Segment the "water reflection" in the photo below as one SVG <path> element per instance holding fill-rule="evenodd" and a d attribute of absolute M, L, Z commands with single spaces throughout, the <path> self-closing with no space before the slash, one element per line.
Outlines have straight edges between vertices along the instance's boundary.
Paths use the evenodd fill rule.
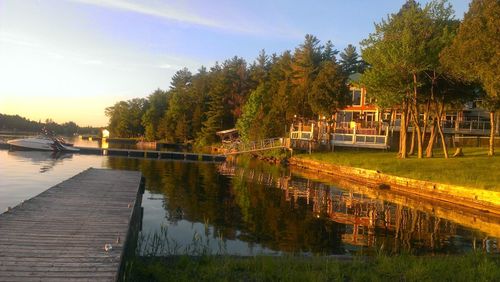
<path fill-rule="evenodd" d="M 458 210 L 436 203 L 408 197 L 388 191 L 374 191 L 363 186 L 339 180 L 331 185 L 312 180 L 314 176 L 302 175 L 274 166 L 250 161 L 217 165 L 209 163 L 197 163 L 116 158 L 108 158 L 106 166 L 113 168 L 141 170 L 145 176 L 148 194 L 144 199 L 144 233 L 156 232 L 162 223 L 168 225 L 170 236 L 182 244 L 188 244 L 195 233 L 211 239 L 223 238 L 228 243 L 227 252 L 247 255 L 261 252 L 268 253 L 277 252 L 339 254 L 356 252 L 371 253 L 380 252 L 395 253 L 408 252 L 417 254 L 432 253 L 459 253 L 481 248 L 489 252 L 498 252 L 498 238 L 500 234 L 500 218 L 470 210 Z"/>
<path fill-rule="evenodd" d="M 10 150 L 12 151 L 8 151 L 8 156 L 20 159 L 25 162 L 29 162 L 33 164 L 37 164 L 40 166 L 39 171 L 40 173 L 44 173 L 51 170 L 55 166 L 62 163 L 64 159 L 71 159 L 74 155 L 70 153 L 58 152 L 34 151 Z"/>

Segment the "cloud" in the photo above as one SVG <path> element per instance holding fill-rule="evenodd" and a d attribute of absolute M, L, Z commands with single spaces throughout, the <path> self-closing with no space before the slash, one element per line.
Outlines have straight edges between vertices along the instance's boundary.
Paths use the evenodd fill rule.
<path fill-rule="evenodd" d="M 79 62 L 84 65 L 101 65 L 104 63 L 100 60 L 92 59 L 87 59 L 83 60 L 80 60 Z"/>
<path fill-rule="evenodd" d="M 171 69 L 176 70 L 181 68 L 180 66 L 168 64 L 161 64 L 163 65 L 159 65 L 158 68 L 163 69 Z"/>
<path fill-rule="evenodd" d="M 69 0 L 76 2 L 104 7 L 129 11 L 162 18 L 172 20 L 210 27 L 220 28 L 224 28 L 224 26 L 217 22 L 206 19 L 193 14 L 186 13 L 182 11 L 172 9 L 172 7 L 165 7 L 167 6 L 157 7 L 149 6 L 137 3 L 138 2 L 131 2 L 120 0 Z"/>
<path fill-rule="evenodd" d="M 219 20 L 215 20 L 195 14 L 162 2 L 161 5 L 154 5 L 151 1 L 147 4 L 134 2 L 127 0 L 68 0 L 70 1 L 90 5 L 98 6 L 111 9 L 117 9 L 147 15 L 178 22 L 233 32 L 257 35 L 284 36 L 285 37 L 301 38 L 304 33 L 275 25 L 272 26 L 268 25 L 262 26 L 256 25 L 254 19 L 245 24 L 240 17 L 239 22 L 224 22 Z"/>
<path fill-rule="evenodd" d="M 40 43 L 34 40 L 28 38 L 22 37 L 18 35 L 4 32 L 0 32 L 0 42 L 3 42 L 31 48 L 38 48 L 42 46 Z"/>
<path fill-rule="evenodd" d="M 0 42 L 6 43 L 14 46 L 13 49 L 19 50 L 18 45 L 26 48 L 31 51 L 23 51 L 24 56 L 28 56 L 28 54 L 50 58 L 52 60 L 64 60 L 68 62 L 81 64 L 82 65 L 93 65 L 95 66 L 104 64 L 103 61 L 72 51 L 68 51 L 52 47 L 51 48 L 51 44 L 43 43 L 37 40 L 32 37 L 28 37 L 24 35 L 5 32 L 0 32 Z M 4 47 L 0 45 L 0 50 Z"/>

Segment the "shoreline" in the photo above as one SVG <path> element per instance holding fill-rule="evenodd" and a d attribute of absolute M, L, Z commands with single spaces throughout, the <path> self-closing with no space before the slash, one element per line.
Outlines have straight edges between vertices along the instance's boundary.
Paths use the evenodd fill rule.
<path fill-rule="evenodd" d="M 475 209 L 479 211 L 492 213 L 500 215 L 500 192 L 486 190 L 463 186 L 453 185 L 414 179 L 386 174 L 373 170 L 339 165 L 293 157 L 288 159 L 288 165 L 298 167 L 331 176 L 347 178 L 356 182 L 361 182 L 376 190 L 391 190 L 404 193 L 409 193 L 424 198 L 446 202 L 450 204 L 463 206 Z"/>

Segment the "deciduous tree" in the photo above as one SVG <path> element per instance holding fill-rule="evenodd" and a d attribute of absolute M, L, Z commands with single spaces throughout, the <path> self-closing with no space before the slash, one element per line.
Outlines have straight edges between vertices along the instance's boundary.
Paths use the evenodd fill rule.
<path fill-rule="evenodd" d="M 496 0 L 473 0 L 459 28 L 457 36 L 455 37 L 451 46 L 442 53 L 441 60 L 457 78 L 468 81 L 478 81 L 488 96 L 485 97 L 485 106 L 490 110 L 490 123 L 491 127 L 490 132 L 489 155 L 494 155 L 495 117 L 495 113 L 500 107 L 500 1 Z"/>

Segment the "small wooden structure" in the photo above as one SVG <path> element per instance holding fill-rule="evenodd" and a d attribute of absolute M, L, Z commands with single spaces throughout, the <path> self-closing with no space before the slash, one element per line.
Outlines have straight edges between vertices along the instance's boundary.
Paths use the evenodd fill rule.
<path fill-rule="evenodd" d="M 229 129 L 221 131 L 216 132 L 216 135 L 220 137 L 223 144 L 224 143 L 230 143 L 235 141 L 238 140 L 239 136 L 238 130 L 235 128 L 231 128 L 233 129 Z"/>
<path fill-rule="evenodd" d="M 133 252 L 141 222 L 142 210 L 141 206 L 144 183 L 141 173 L 136 171 L 124 171 L 91 168 L 55 186 L 0 215 L 0 281 L 118 281 L 124 266 L 124 258 L 127 252 Z"/>

